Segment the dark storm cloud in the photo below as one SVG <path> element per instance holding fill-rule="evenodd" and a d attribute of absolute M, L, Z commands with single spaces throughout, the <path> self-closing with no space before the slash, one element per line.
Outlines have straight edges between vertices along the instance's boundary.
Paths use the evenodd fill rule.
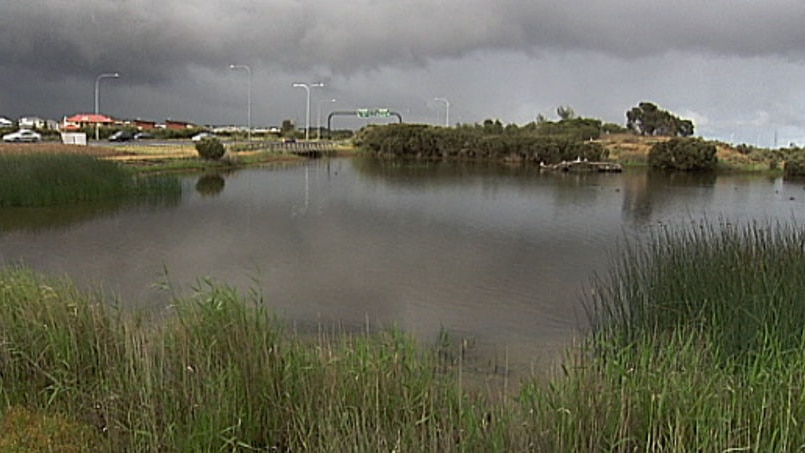
<path fill-rule="evenodd" d="M 797 1 L 762 2 L 733 0 L 691 1 L 550 1 L 500 0 L 405 1 L 371 0 L 331 1 L 177 0 L 7 0 L 0 9 L 0 60 L 2 64 L 32 69 L 57 77 L 93 73 L 104 67 L 114 67 L 145 82 L 165 79 L 191 65 L 220 66 L 222 61 L 248 60 L 294 68 L 322 66 L 343 72 L 393 65 L 417 64 L 433 59 L 458 57 L 477 50 L 500 49 L 530 52 L 545 50 L 588 50 L 626 58 L 653 55 L 674 50 L 690 50 L 718 54 L 748 56 L 774 54 L 799 57 L 805 47 L 805 32 L 799 21 L 805 14 L 805 3 Z"/>
<path fill-rule="evenodd" d="M 450 120 L 471 122 L 493 117 L 520 123 L 569 103 L 580 113 L 621 122 L 625 110 L 641 100 L 653 100 L 670 109 L 691 113 L 705 132 L 737 134 L 744 123 L 775 127 L 801 122 L 799 87 L 805 54 L 805 3 L 800 0 L 572 0 L 339 0 L 0 0 L 0 116 L 35 114 L 55 118 L 92 108 L 93 85 L 99 73 L 121 72 L 120 80 L 104 80 L 101 111 L 119 117 L 181 118 L 210 123 L 244 122 L 245 74 L 227 69 L 230 63 L 250 65 L 253 70 L 254 124 L 276 124 L 287 118 L 303 120 L 302 92 L 290 86 L 296 81 L 325 81 L 328 88 L 313 95 L 339 98 L 338 108 L 389 106 L 405 111 L 407 121 L 439 121 L 443 106 L 433 103 L 434 96 L 451 98 Z"/>

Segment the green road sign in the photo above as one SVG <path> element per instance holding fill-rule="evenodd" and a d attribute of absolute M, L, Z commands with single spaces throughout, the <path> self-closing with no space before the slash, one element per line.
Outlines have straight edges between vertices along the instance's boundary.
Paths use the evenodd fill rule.
<path fill-rule="evenodd" d="M 370 109 L 365 108 L 356 110 L 356 115 L 361 118 L 378 117 L 387 117 L 391 116 L 391 111 L 386 108 Z"/>

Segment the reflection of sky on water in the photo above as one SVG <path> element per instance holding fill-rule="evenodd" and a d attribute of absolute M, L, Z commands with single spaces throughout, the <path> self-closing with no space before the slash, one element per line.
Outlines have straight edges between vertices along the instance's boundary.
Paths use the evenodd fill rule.
<path fill-rule="evenodd" d="M 716 178 L 662 177 L 641 172 L 595 175 L 546 175 L 509 168 L 460 166 L 403 167 L 335 159 L 284 168 L 246 170 L 207 180 L 199 193 L 199 176 L 186 178 L 181 204 L 169 207 L 134 207 L 67 226 L 38 232 L 16 231 L 0 233 L 0 262 L 24 262 L 38 270 L 55 275 L 69 275 L 84 283 L 100 283 L 106 289 L 120 294 L 125 307 L 164 302 L 164 295 L 151 286 L 164 278 L 185 289 L 205 275 L 245 289 L 260 287 L 268 304 L 284 319 L 302 325 L 338 323 L 343 326 L 396 325 L 430 340 L 443 328 L 507 349 L 514 360 L 526 360 L 533 352 L 565 344 L 584 322 L 580 299 L 594 272 L 603 272 L 624 235 L 641 235 L 658 224 L 683 223 L 702 218 L 803 220 L 804 185 L 760 177 L 722 176 Z"/>

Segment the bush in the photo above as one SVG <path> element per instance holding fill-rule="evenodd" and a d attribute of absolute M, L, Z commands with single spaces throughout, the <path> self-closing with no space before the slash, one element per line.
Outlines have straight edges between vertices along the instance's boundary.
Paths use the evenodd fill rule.
<path fill-rule="evenodd" d="M 656 169 L 690 171 L 701 171 L 714 170 L 718 162 L 716 154 L 717 150 L 714 144 L 705 142 L 699 139 L 677 138 L 654 144 L 648 155 L 649 166 Z"/>
<path fill-rule="evenodd" d="M 784 176 L 790 177 L 794 176 L 801 177 L 805 176 L 805 155 L 802 153 L 798 153 L 798 154 L 790 156 L 788 160 L 785 161 L 784 168 Z"/>
<path fill-rule="evenodd" d="M 371 126 L 360 131 L 352 141 L 356 146 L 378 156 L 431 159 L 501 160 L 536 163 L 553 163 L 580 158 L 596 161 L 606 159 L 609 152 L 598 143 L 580 140 L 573 135 L 582 132 L 580 128 L 561 132 L 558 127 L 551 126 L 558 132 L 549 134 L 530 128 L 519 128 L 511 125 L 505 128 L 500 123 L 488 120 L 482 125 L 446 128 L 412 124 L 394 124 L 383 126 Z M 567 121 L 562 123 L 576 122 L 581 124 L 588 120 L 579 119 Z"/>
<path fill-rule="evenodd" d="M 216 138 L 204 138 L 195 145 L 197 151 L 200 157 L 206 160 L 218 160 L 222 158 L 225 152 L 225 149 L 222 143 Z"/>

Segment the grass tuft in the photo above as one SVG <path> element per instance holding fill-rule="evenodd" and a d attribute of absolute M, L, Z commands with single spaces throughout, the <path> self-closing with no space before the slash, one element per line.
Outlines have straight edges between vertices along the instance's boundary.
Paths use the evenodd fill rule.
<path fill-rule="evenodd" d="M 178 193 L 180 189 L 179 182 L 172 178 L 138 178 L 132 173 L 118 164 L 88 155 L 73 153 L 55 153 L 33 152 L 21 153 L 0 154 L 0 207 L 16 207 L 49 206 L 100 201 L 135 196 L 166 193 Z"/>

